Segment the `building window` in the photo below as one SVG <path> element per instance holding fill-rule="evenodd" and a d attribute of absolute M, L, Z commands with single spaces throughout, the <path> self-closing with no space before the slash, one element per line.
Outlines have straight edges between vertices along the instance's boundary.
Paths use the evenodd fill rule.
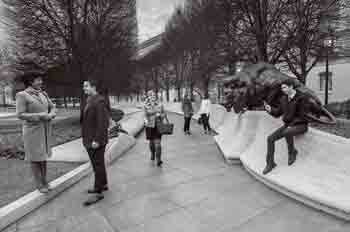
<path fill-rule="evenodd" d="M 319 72 L 319 90 L 321 91 L 325 90 L 326 73 L 325 72 L 321 72 L 320 74 Z M 330 90 L 330 92 L 333 88 L 332 83 L 332 72 L 328 72 L 328 90 Z"/>

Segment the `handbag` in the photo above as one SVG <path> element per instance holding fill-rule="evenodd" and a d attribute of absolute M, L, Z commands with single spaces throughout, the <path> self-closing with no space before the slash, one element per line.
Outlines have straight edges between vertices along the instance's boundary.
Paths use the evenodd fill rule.
<path fill-rule="evenodd" d="M 166 121 L 165 123 L 163 120 L 159 122 L 159 125 L 158 123 L 157 128 L 160 134 L 165 135 L 169 135 L 173 134 L 173 132 L 174 124 L 169 122 L 168 118 L 166 117 L 168 116 L 165 117 Z"/>

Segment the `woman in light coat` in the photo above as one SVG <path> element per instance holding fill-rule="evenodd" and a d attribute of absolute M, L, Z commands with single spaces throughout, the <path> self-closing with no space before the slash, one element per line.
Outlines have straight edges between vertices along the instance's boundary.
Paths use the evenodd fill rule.
<path fill-rule="evenodd" d="M 151 89 L 147 94 L 144 104 L 144 109 L 145 119 L 144 117 L 146 135 L 146 139 L 149 140 L 149 147 L 151 154 L 151 160 L 157 160 L 157 166 L 161 167 L 162 163 L 161 156 L 161 139 L 162 135 L 159 132 L 157 128 L 157 124 L 163 121 L 166 116 L 163 105 L 159 103 L 154 92 Z"/>
<path fill-rule="evenodd" d="M 46 178 L 47 166 L 46 160 L 51 156 L 51 144 L 52 140 L 51 136 L 52 130 L 51 125 L 51 121 L 56 115 L 56 110 L 54 105 L 45 92 L 41 90 L 42 80 L 41 74 L 32 72 L 25 75 L 22 79 L 25 85 L 26 89 L 16 94 L 16 111 L 17 117 L 23 121 L 23 136 L 25 155 L 25 160 L 30 163 L 36 186 L 41 193 L 47 193 L 50 189 Z"/>
<path fill-rule="evenodd" d="M 205 134 L 210 133 L 211 129 L 209 122 L 209 119 L 211 107 L 211 102 L 209 98 L 209 95 L 206 93 L 204 97 L 204 99 L 202 99 L 200 108 L 199 112 L 198 112 L 201 118 L 202 124 L 203 124 L 204 132 Z"/>

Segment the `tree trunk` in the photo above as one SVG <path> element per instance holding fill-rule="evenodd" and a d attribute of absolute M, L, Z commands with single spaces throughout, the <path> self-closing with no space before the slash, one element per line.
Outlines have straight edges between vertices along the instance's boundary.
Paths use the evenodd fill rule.
<path fill-rule="evenodd" d="M 177 88 L 177 97 L 178 99 L 176 100 L 181 101 L 181 88 L 179 85 Z"/>
<path fill-rule="evenodd" d="M 166 86 L 166 99 L 168 103 L 170 101 L 170 97 L 169 88 L 170 90 L 169 86 Z"/>
<path fill-rule="evenodd" d="M 194 94 L 193 96 L 194 88 L 194 84 L 195 83 L 191 82 L 190 87 L 190 98 L 192 102 L 194 99 Z"/>
<path fill-rule="evenodd" d="M 64 106 L 67 110 L 68 106 L 67 102 L 67 98 L 65 95 L 63 98 L 64 104 Z"/>

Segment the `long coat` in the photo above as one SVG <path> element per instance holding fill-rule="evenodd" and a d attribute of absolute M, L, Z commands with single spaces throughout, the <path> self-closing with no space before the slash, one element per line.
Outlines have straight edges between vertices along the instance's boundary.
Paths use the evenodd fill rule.
<path fill-rule="evenodd" d="M 108 131 L 110 114 L 109 112 L 107 103 L 104 97 L 98 94 L 88 98 L 87 103 L 84 109 L 82 128 L 82 133 L 83 145 L 87 148 L 91 148 L 92 141 L 98 142 L 100 146 L 105 146 L 108 142 Z"/>
<path fill-rule="evenodd" d="M 17 117 L 23 121 L 23 125 L 22 129 L 25 154 L 25 160 L 34 162 L 39 161 L 44 161 L 51 156 L 52 152 L 51 148 L 53 140 L 52 135 L 52 125 L 50 121 L 45 121 L 39 118 L 39 113 L 47 112 L 55 110 L 54 104 L 52 102 L 48 97 L 46 93 L 42 92 L 36 94 L 28 88 L 27 89 L 16 94 L 16 111 Z"/>
<path fill-rule="evenodd" d="M 184 117 L 191 117 L 193 114 L 193 108 L 191 100 L 187 98 L 185 98 L 182 102 L 182 110 L 184 113 Z"/>

